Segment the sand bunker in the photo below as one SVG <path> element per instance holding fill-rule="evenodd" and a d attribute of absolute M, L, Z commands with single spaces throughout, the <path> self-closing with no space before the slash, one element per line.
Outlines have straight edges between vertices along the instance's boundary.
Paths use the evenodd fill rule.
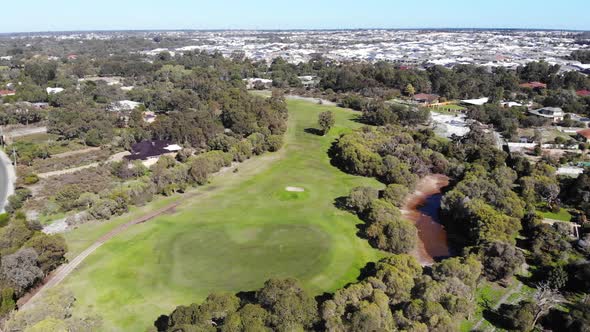
<path fill-rule="evenodd" d="M 289 186 L 285 188 L 286 191 L 293 192 L 304 192 L 305 190 L 306 189 L 299 187 L 295 187 Z"/>

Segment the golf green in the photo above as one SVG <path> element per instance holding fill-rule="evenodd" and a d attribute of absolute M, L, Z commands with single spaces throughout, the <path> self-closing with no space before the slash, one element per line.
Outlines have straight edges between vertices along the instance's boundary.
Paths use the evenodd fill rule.
<path fill-rule="evenodd" d="M 293 276 L 301 280 L 304 286 L 313 294 L 333 291 L 357 279 L 361 269 L 369 262 L 377 260 L 385 254 L 374 249 L 356 235 L 360 221 L 357 217 L 337 209 L 333 204 L 336 198 L 346 195 L 352 187 L 360 185 L 380 186 L 375 180 L 345 174 L 330 164 L 327 152 L 333 141 L 343 132 L 360 126 L 353 111 L 301 101 L 289 101 L 289 127 L 285 137 L 285 146 L 281 151 L 254 158 L 240 165 L 237 172 L 228 172 L 212 179 L 211 183 L 196 190 L 204 192 L 179 206 L 172 214 L 163 215 L 143 224 L 136 225 L 110 240 L 85 260 L 83 264 L 67 278 L 61 286 L 72 290 L 77 298 L 76 313 L 91 312 L 102 316 L 106 331 L 140 331 L 151 325 L 160 314 L 168 313 L 176 306 L 200 301 L 212 292 L 233 292 L 256 290 L 269 278 Z M 137 216 L 133 213 L 103 225 L 85 225 L 65 235 L 75 254 L 111 228 Z M 306 129 L 316 127 L 318 114 L 326 110 L 334 111 L 337 124 L 327 136 L 319 136 Z"/>

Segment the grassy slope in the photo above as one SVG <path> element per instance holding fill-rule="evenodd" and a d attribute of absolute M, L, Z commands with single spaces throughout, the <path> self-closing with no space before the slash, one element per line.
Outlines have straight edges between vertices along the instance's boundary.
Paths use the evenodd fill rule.
<path fill-rule="evenodd" d="M 365 184 L 379 186 L 374 180 L 344 174 L 330 165 L 326 151 L 339 133 L 360 125 L 351 120 L 355 115 L 350 111 L 298 101 L 289 101 L 290 119 L 285 148 L 281 152 L 260 157 L 240 166 L 239 173 L 228 173 L 215 179 L 207 188 L 199 189 L 209 191 L 170 215 L 162 216 L 145 224 L 135 226 L 109 242 L 88 258 L 78 270 L 66 279 L 64 286 L 73 290 L 78 300 L 76 310 L 83 312 L 89 310 L 102 315 L 107 330 L 142 330 L 151 324 L 159 314 L 167 313 L 177 305 L 200 301 L 211 291 L 229 291 L 252 290 L 260 287 L 266 279 L 275 276 L 296 276 L 314 295 L 334 290 L 356 280 L 360 268 L 384 255 L 356 236 L 358 219 L 352 215 L 338 210 L 333 205 L 334 199 L 347 194 L 352 187 Z M 67 239 L 74 252 L 79 252 L 106 231 L 130 218 L 126 216 L 109 223 L 85 226 L 68 234 Z M 314 127 L 319 111 L 334 110 L 337 125 L 327 137 L 321 137 L 303 132 L 305 128 Z M 305 193 L 285 193 L 285 186 L 304 187 Z M 151 205 L 163 205 L 160 200 Z"/>

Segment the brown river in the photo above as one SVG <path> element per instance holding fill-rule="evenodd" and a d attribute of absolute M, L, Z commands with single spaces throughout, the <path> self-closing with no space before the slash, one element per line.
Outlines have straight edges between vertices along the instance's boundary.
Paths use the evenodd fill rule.
<path fill-rule="evenodd" d="M 414 192 L 408 196 L 402 208 L 403 216 L 407 219 L 414 222 L 418 230 L 419 240 L 416 248 L 413 253 L 422 265 L 432 265 L 437 257 L 445 257 L 450 256 L 450 252 L 447 239 L 447 234 L 444 226 L 439 223 L 439 209 L 442 195 L 440 190 L 449 185 L 449 178 L 443 175 L 436 174 L 426 176 L 419 181 Z"/>

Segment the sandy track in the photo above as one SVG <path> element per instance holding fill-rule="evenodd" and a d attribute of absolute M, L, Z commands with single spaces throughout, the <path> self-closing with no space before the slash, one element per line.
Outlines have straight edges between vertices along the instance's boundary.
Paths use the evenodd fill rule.
<path fill-rule="evenodd" d="M 90 255 L 110 239 L 123 232 L 130 227 L 137 224 L 143 223 L 163 214 L 174 211 L 174 209 L 187 200 L 203 194 L 203 192 L 198 192 L 180 197 L 177 201 L 157 210 L 153 211 L 119 226 L 104 235 L 68 263 L 61 266 L 46 277 L 42 285 L 34 289 L 18 300 L 18 304 L 19 308 L 24 309 L 29 305 L 44 292 L 60 283 L 86 259 Z M 207 189 L 212 191 L 216 187 L 212 187 Z"/>
<path fill-rule="evenodd" d="M 182 204 L 191 199 L 218 189 L 218 186 L 210 186 L 203 190 L 183 195 L 178 200 L 159 209 L 145 214 L 124 224 L 118 226 L 101 237 L 89 247 L 82 252 L 70 261 L 50 273 L 39 286 L 30 291 L 18 300 L 17 304 L 20 309 L 24 309 L 30 305 L 46 291 L 60 283 L 84 261 L 89 256 L 110 239 L 123 232 L 131 226 L 146 222 L 154 218 L 164 214 L 174 212 L 177 207 Z M 219 176 L 229 172 L 246 163 L 252 163 L 255 159 L 251 159 L 243 163 L 232 163 L 231 166 L 223 168 L 218 172 L 212 176 Z M 278 159 L 284 154 L 281 151 L 261 158 L 257 158 L 257 162 L 263 162 L 266 164 Z M 256 171 L 262 170 L 262 167 L 256 167 Z"/>

